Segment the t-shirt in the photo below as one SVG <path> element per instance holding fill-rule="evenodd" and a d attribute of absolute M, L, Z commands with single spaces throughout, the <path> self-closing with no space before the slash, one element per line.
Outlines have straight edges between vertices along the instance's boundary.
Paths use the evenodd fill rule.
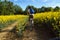
<path fill-rule="evenodd" d="M 34 10 L 31 8 L 30 9 L 30 13 L 33 14 L 34 14 Z"/>
<path fill-rule="evenodd" d="M 27 10 L 29 11 L 27 12 L 30 12 L 30 14 L 34 14 L 34 10 L 31 8 Z"/>

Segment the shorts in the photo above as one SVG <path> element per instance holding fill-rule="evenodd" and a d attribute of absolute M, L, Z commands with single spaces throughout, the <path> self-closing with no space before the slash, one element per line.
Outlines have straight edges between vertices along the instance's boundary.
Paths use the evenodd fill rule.
<path fill-rule="evenodd" d="M 33 20 L 33 15 L 29 15 L 29 22 L 31 17 Z"/>
<path fill-rule="evenodd" d="M 29 15 L 29 18 L 33 18 L 33 15 Z"/>

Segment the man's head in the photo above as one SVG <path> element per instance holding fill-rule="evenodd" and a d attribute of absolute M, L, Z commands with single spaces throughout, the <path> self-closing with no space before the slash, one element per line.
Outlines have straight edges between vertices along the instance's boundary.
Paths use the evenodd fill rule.
<path fill-rule="evenodd" d="M 29 5 L 28 9 L 32 8 L 30 7 Z"/>

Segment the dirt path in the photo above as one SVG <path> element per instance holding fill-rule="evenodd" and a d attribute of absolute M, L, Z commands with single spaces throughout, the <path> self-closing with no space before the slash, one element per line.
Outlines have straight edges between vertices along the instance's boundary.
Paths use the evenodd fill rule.
<path fill-rule="evenodd" d="M 6 28 L 2 29 L 2 31 L 0 33 L 0 40 L 6 40 L 6 37 L 7 39 L 9 34 L 14 34 L 11 32 L 10 32 L 15 26 L 18 22 L 16 22 L 10 25 Z M 11 36 L 12 36 L 13 35 L 11 35 Z"/>
<path fill-rule="evenodd" d="M 37 35 L 35 31 L 36 30 L 31 31 L 29 30 L 25 30 L 24 34 L 23 35 L 23 39 L 21 40 L 37 40 Z"/>
<path fill-rule="evenodd" d="M 36 30 L 34 29 L 33 31 L 27 30 L 25 31 L 23 36 L 23 40 L 49 40 L 51 36 L 50 35 L 47 31 L 46 33 L 46 30 L 43 29 L 39 31 L 40 30 Z"/>
<path fill-rule="evenodd" d="M 17 23 L 16 21 L 14 24 L 13 22 L 13 24 L 8 26 L 7 28 L 3 29 L 3 30 L 0 34 L 0 40 L 48 40 L 53 36 L 51 35 L 49 30 L 43 27 L 38 28 L 38 27 L 35 26 L 35 28 L 34 26 L 32 31 L 31 31 L 28 29 L 30 27 L 26 26 L 29 27 L 26 29 L 25 30 L 23 33 L 23 36 L 18 38 L 16 34 L 14 32 L 10 32 L 15 26 Z"/>
<path fill-rule="evenodd" d="M 23 35 L 23 40 L 50 40 L 48 39 L 53 38 L 54 34 L 53 36 L 53 33 L 49 33 L 52 31 L 48 31 L 50 30 L 45 27 L 40 27 L 39 29 L 36 25 L 34 28 L 33 26 L 33 31 L 31 31 L 27 29 L 25 31 Z"/>

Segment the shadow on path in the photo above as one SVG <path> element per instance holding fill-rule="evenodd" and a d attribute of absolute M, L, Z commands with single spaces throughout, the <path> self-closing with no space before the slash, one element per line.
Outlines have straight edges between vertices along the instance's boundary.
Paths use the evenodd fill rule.
<path fill-rule="evenodd" d="M 36 34 L 37 32 L 37 36 L 38 40 L 48 40 L 54 37 L 55 37 L 54 33 L 50 32 L 52 31 L 47 28 L 42 26 L 39 27 L 35 25 L 34 29 L 35 29 Z"/>

